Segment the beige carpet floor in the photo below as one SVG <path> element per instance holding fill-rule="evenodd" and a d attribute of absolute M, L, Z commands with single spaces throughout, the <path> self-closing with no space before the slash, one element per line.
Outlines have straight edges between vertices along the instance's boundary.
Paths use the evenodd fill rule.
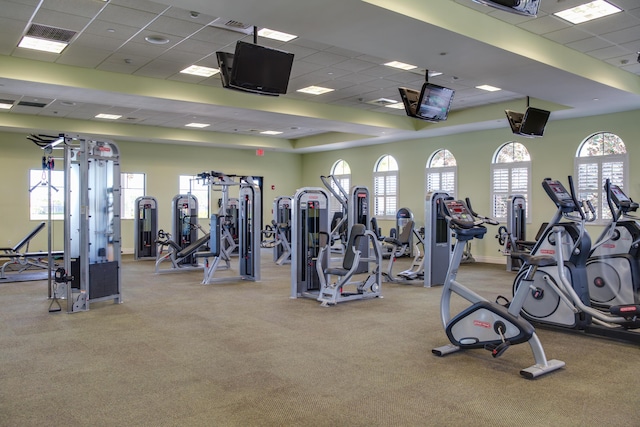
<path fill-rule="evenodd" d="M 262 282 L 227 282 L 203 286 L 201 272 L 154 275 L 153 262 L 125 260 L 122 269 L 124 304 L 93 303 L 90 312 L 49 314 L 46 281 L 0 284 L 0 426 L 569 426 L 640 425 L 640 401 L 637 382 L 640 370 L 640 353 L 637 345 L 572 333 L 538 329 L 548 357 L 566 361 L 566 368 L 535 380 L 524 380 L 517 372 L 533 363 L 528 345 L 514 346 L 496 360 L 485 350 L 466 351 L 441 358 L 431 355 L 431 348 L 447 343 L 439 318 L 440 288 L 424 288 L 418 285 L 384 284 L 382 299 L 350 302 L 327 308 L 310 299 L 290 299 L 290 266 L 275 266 L 269 250 L 262 250 Z M 499 294 L 509 295 L 514 273 L 504 271 L 504 266 L 470 264 L 462 266 L 458 279 L 492 300 Z"/>

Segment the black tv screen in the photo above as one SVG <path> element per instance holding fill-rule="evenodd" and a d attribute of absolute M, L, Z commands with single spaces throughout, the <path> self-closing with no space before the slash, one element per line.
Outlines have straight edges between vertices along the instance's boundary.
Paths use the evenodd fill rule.
<path fill-rule="evenodd" d="M 422 119 L 437 122 L 446 120 L 448 116 L 449 111 L 454 95 L 455 91 L 451 89 L 426 82 L 423 85 L 416 110 L 416 116 Z"/>
<path fill-rule="evenodd" d="M 294 54 L 275 49 L 246 42 L 238 41 L 233 56 L 233 62 L 230 75 L 229 87 L 256 93 L 272 95 L 286 94 L 294 56 Z"/>
<path fill-rule="evenodd" d="M 544 130 L 550 115 L 549 111 L 531 107 L 528 107 L 525 113 L 518 133 L 523 136 L 536 137 L 543 137 Z"/>

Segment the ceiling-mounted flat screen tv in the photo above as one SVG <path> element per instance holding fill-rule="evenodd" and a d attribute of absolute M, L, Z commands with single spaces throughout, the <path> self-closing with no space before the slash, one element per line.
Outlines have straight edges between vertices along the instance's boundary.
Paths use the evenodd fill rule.
<path fill-rule="evenodd" d="M 233 67 L 233 62 L 234 54 L 226 52 L 216 52 L 216 55 L 218 63 L 221 79 L 223 87 L 229 88 L 231 84 L 231 71 Z"/>
<path fill-rule="evenodd" d="M 532 107 L 528 107 L 525 113 L 520 113 L 509 110 L 505 110 L 506 115 L 513 134 L 528 137 L 542 137 L 550 115 L 549 111 Z"/>
<path fill-rule="evenodd" d="M 400 86 L 399 90 L 405 109 L 406 114 L 411 117 L 434 122 L 447 120 L 448 114 L 455 91 L 451 89 L 426 82 L 420 91 L 418 91 Z"/>
<path fill-rule="evenodd" d="M 418 118 L 416 114 L 416 110 L 420 96 L 420 92 L 416 90 L 411 89 L 404 87 L 399 87 L 399 92 L 404 105 L 405 111 L 407 115 L 411 117 Z"/>
<path fill-rule="evenodd" d="M 223 86 L 250 92 L 269 95 L 286 94 L 294 56 L 292 53 L 250 43 L 238 41 L 235 50 L 234 54 L 220 52 L 216 53 L 220 69 Z"/>
<path fill-rule="evenodd" d="M 449 111 L 454 95 L 455 91 L 449 88 L 444 87 L 426 82 L 423 85 L 416 110 L 416 115 L 420 118 L 425 120 L 437 122 L 446 120 L 448 116 Z"/>
<path fill-rule="evenodd" d="M 539 10 L 540 0 L 473 0 L 474 2 L 500 9 L 507 12 L 514 13 L 530 17 L 536 17 Z"/>

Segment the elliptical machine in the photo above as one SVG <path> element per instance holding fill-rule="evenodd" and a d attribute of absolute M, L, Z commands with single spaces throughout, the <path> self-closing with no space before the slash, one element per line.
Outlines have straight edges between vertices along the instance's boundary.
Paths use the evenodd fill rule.
<path fill-rule="evenodd" d="M 583 331 L 588 333 L 640 343 L 640 334 L 628 329 L 640 328 L 640 304 L 626 304 L 611 306 L 608 312 L 598 310 L 591 306 L 587 276 L 586 264 L 591 250 L 591 241 L 584 224 L 594 216 L 589 213 L 592 209 L 576 199 L 572 178 L 569 177 L 569 191 L 558 181 L 547 177 L 541 184 L 558 209 L 542 237 L 533 248 L 532 255 L 542 255 L 554 260 L 541 266 L 532 278 L 523 268 L 517 275 L 513 285 L 514 299 L 522 292 L 521 286 L 530 291 L 531 297 L 527 299 L 522 307 L 522 317 L 537 324 Z"/>
<path fill-rule="evenodd" d="M 637 221 L 639 219 L 630 213 L 637 210 L 639 206 L 625 194 L 619 186 L 612 184 L 608 178 L 605 184 L 605 192 L 611 215 L 611 220 L 593 246 L 586 266 L 591 304 L 598 309 L 609 311 L 611 306 L 640 303 L 640 226 Z"/>
<path fill-rule="evenodd" d="M 484 224 L 498 225 L 496 220 L 476 214 L 475 219 L 465 201 L 443 200 L 439 207 L 454 233 L 456 241 L 443 287 L 441 301 L 441 320 L 451 344 L 432 349 L 434 355 L 442 356 L 462 350 L 483 348 L 490 351 L 493 357 L 500 357 L 511 345 L 525 343 L 530 345 L 535 360 L 535 364 L 520 371 L 521 375 L 529 380 L 564 367 L 565 363 L 559 360 L 547 360 L 542 346 L 536 334 L 533 326 L 519 315 L 522 306 L 529 294 L 528 290 L 524 285 L 507 308 L 495 302 L 490 302 L 455 280 L 467 243 L 475 238 L 480 239 L 488 232 Z M 451 300 L 454 293 L 473 304 L 452 317 L 451 312 Z M 533 277 L 538 267 L 549 262 L 548 257 L 528 257 L 528 278 Z"/>

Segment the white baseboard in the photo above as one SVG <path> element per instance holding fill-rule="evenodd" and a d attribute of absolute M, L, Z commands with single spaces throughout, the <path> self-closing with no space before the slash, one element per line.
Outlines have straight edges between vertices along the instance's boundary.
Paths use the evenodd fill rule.
<path fill-rule="evenodd" d="M 495 264 L 505 265 L 506 267 L 506 258 L 503 256 L 498 257 L 492 256 L 477 256 L 475 255 L 473 256 L 476 261 L 477 262 Z"/>

